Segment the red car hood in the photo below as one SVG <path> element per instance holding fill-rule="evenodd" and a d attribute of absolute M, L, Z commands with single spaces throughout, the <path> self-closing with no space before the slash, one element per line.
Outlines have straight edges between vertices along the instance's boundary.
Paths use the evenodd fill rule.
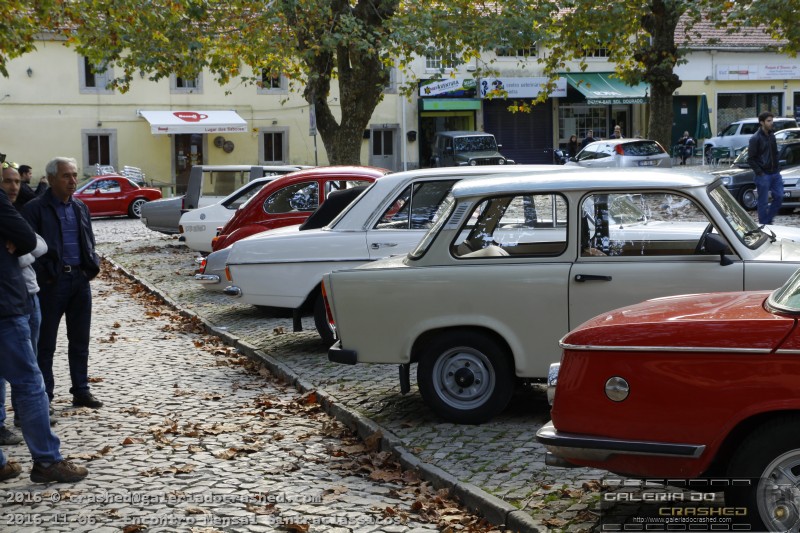
<path fill-rule="evenodd" d="M 565 336 L 561 341 L 565 349 L 632 349 L 641 348 L 676 349 L 719 348 L 773 350 L 784 340 L 795 324 L 794 318 L 772 314 L 764 308 L 764 302 L 771 292 L 765 291 L 716 293 L 675 296 L 655 299 L 602 314 L 586 322 Z"/>

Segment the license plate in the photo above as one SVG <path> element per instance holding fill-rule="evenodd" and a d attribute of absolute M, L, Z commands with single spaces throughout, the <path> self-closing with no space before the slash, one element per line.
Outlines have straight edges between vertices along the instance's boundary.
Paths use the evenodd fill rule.
<path fill-rule="evenodd" d="M 649 160 L 645 161 L 640 161 L 638 162 L 638 166 L 656 166 L 657 162 L 658 161 L 652 160 Z"/>

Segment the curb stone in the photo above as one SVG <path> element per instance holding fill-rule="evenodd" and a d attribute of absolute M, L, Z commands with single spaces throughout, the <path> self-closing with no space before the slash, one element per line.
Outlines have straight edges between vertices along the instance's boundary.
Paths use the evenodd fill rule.
<path fill-rule="evenodd" d="M 140 284 L 182 315 L 202 323 L 207 332 L 216 336 L 243 352 L 247 357 L 263 364 L 280 380 L 298 389 L 302 393 L 316 391 L 320 404 L 326 412 L 356 432 L 363 439 L 381 431 L 381 450 L 391 452 L 403 466 L 417 471 L 421 478 L 429 482 L 437 489 L 447 489 L 449 493 L 470 509 L 479 513 L 493 524 L 510 529 L 516 533 L 542 533 L 526 513 L 470 483 L 463 482 L 437 466 L 426 463 L 405 448 L 398 437 L 372 420 L 343 406 L 333 395 L 314 386 L 284 364 L 227 331 L 212 324 L 196 313 L 182 308 L 172 299 L 156 287 L 143 280 L 102 253 L 102 258 L 124 275 Z"/>

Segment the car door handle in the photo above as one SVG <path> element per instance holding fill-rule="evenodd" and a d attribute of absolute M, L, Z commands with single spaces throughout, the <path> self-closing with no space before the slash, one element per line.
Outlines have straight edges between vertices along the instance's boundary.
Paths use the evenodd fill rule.
<path fill-rule="evenodd" d="M 575 276 L 575 282 L 598 281 L 612 281 L 612 276 L 594 275 L 587 275 L 579 274 Z"/>
<path fill-rule="evenodd" d="M 398 243 L 372 243 L 371 246 L 372 249 L 379 249 L 383 247 L 394 247 L 398 245 Z"/>

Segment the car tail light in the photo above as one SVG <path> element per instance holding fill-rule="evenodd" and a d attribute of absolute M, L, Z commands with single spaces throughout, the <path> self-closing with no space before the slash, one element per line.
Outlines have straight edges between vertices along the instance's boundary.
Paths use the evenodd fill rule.
<path fill-rule="evenodd" d="M 204 273 L 207 263 L 207 258 L 203 257 L 200 262 L 197 271 L 197 273 L 201 274 L 205 274 Z"/>
<path fill-rule="evenodd" d="M 226 281 L 232 282 L 232 276 L 230 271 L 229 266 L 226 265 L 225 270 Z"/>
<path fill-rule="evenodd" d="M 179 233 L 182 234 L 184 233 L 184 229 L 182 225 L 179 225 Z"/>
<path fill-rule="evenodd" d="M 327 293 L 324 281 L 321 284 L 321 292 L 323 299 L 327 319 L 332 331 L 336 332 L 335 322 L 333 317 L 328 298 Z"/>
<path fill-rule="evenodd" d="M 615 147 L 615 152 L 619 155 L 623 156 L 625 155 L 625 151 L 623 145 L 621 144 L 617 144 Z"/>

